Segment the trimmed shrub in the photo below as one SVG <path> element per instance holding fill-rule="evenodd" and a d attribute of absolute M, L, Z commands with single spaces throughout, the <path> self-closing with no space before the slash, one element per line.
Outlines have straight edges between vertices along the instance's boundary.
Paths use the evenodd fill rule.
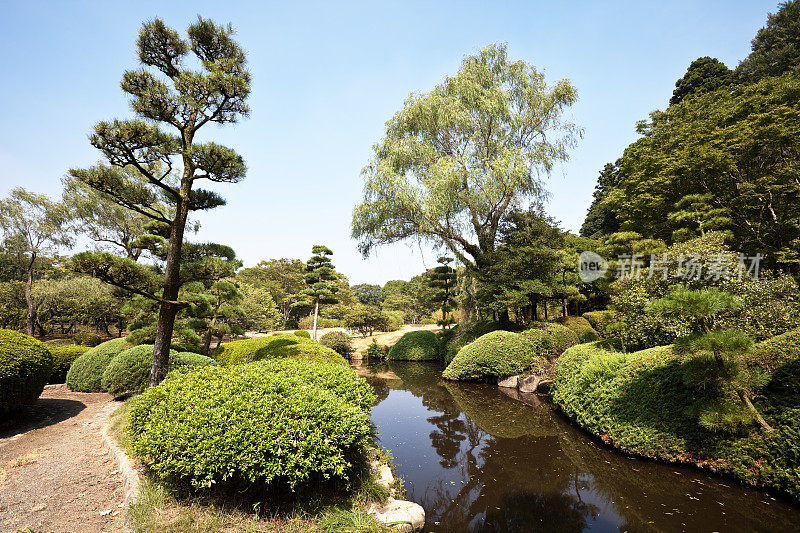
<path fill-rule="evenodd" d="M 366 380 L 360 377 L 348 366 L 332 365 L 324 362 L 309 360 L 276 359 L 252 363 L 266 372 L 300 378 L 305 382 L 324 388 L 331 391 L 344 400 L 359 407 L 369 413 L 375 403 L 376 399 L 373 389 Z"/>
<path fill-rule="evenodd" d="M 552 345 L 552 353 L 551 357 L 558 357 L 567 349 L 580 343 L 577 333 L 565 325 L 552 322 L 536 322 L 532 329 L 539 329 L 543 330 L 550 336 Z"/>
<path fill-rule="evenodd" d="M 768 383 L 752 401 L 775 431 L 765 432 L 754 427 L 743 433 L 718 432 L 701 427 L 694 407 L 705 398 L 683 384 L 683 356 L 673 353 L 671 346 L 662 346 L 629 353 L 615 352 L 606 341 L 574 346 L 563 354 L 556 369 L 552 394 L 554 402 L 574 421 L 609 444 L 632 454 L 674 462 L 685 462 L 720 473 L 734 476 L 747 483 L 770 487 L 800 498 L 800 438 L 800 360 L 797 352 L 784 358 L 779 353 L 779 345 L 790 346 L 794 341 L 784 338 L 771 344 L 769 340 L 755 345 L 754 353 L 765 359 L 766 367 L 777 366 Z"/>
<path fill-rule="evenodd" d="M 52 346 L 48 347 L 54 358 L 54 365 L 48 383 L 55 384 L 65 382 L 67 373 L 72 363 L 80 356 L 92 348 L 78 345 L 68 345 L 66 346 Z"/>
<path fill-rule="evenodd" d="M 98 346 L 102 341 L 101 335 L 91 332 L 81 331 L 76 334 L 73 338 L 74 344 L 83 346 L 94 347 Z"/>
<path fill-rule="evenodd" d="M 748 364 L 752 366 L 757 366 L 768 373 L 771 374 L 788 362 L 800 359 L 800 328 L 795 330 L 776 336 L 756 344 L 748 358 Z"/>
<path fill-rule="evenodd" d="M 620 316 L 615 310 L 602 310 L 600 311 L 593 311 L 587 312 L 582 315 L 599 334 L 604 337 L 608 336 L 611 332 L 607 330 L 609 326 L 620 321 Z"/>
<path fill-rule="evenodd" d="M 102 379 L 102 389 L 114 395 L 118 395 L 130 391 L 143 391 L 148 385 L 153 355 L 153 345 L 139 345 L 123 351 L 113 357 L 106 367 Z M 171 370 L 178 368 L 190 366 L 198 366 L 217 365 L 216 361 L 208 357 L 189 352 L 178 352 L 171 349 L 169 365 Z"/>
<path fill-rule="evenodd" d="M 329 348 L 309 339 L 290 334 L 280 334 L 271 336 L 235 341 L 222 345 L 216 357 L 217 361 L 223 365 L 242 364 L 265 359 L 287 358 L 308 358 L 325 360 L 334 363 L 347 364 L 343 357 Z"/>
<path fill-rule="evenodd" d="M 376 340 L 372 338 L 372 342 L 368 346 L 366 350 L 366 354 L 368 359 L 375 360 L 382 360 L 386 359 L 389 351 L 389 347 L 385 345 L 378 344 Z"/>
<path fill-rule="evenodd" d="M 319 338 L 319 343 L 333 350 L 344 357 L 348 357 L 353 351 L 353 347 L 351 338 L 347 333 L 340 331 L 333 331 L 335 332 L 330 332 L 323 335 Z"/>
<path fill-rule="evenodd" d="M 598 333 L 592 326 L 588 320 L 582 317 L 572 316 L 558 318 L 557 322 L 566 326 L 577 334 L 578 338 L 581 343 L 593 342 L 600 339 L 600 335 Z"/>
<path fill-rule="evenodd" d="M 309 331 L 303 330 L 298 330 L 293 333 L 298 337 L 306 338 L 310 339 L 311 338 L 311 334 Z"/>
<path fill-rule="evenodd" d="M 460 349 L 481 336 L 493 331 L 500 329 L 500 325 L 498 321 L 482 320 L 470 322 L 463 322 L 448 330 L 444 330 L 440 334 L 445 345 L 441 350 L 445 364 L 449 364 L 452 361 Z"/>
<path fill-rule="evenodd" d="M 12 330 L 0 329 L 0 415 L 6 414 L 16 409 L 21 405 L 35 402 L 40 395 L 51 373 L 54 363 L 54 357 L 46 346 L 32 337 Z"/>
<path fill-rule="evenodd" d="M 102 383 L 103 375 L 107 366 L 115 355 L 131 347 L 125 338 L 119 338 L 104 342 L 80 355 L 72 364 L 66 376 L 66 384 L 71 390 L 81 392 L 103 392 Z"/>
<path fill-rule="evenodd" d="M 460 350 L 456 356 L 443 372 L 442 376 L 447 379 L 465 381 L 489 381 L 530 371 L 535 374 L 545 376 L 549 374 L 547 361 L 544 356 L 550 348 L 550 344 L 545 335 L 525 335 L 504 331 L 495 331 L 480 337 Z"/>
<path fill-rule="evenodd" d="M 415 361 L 434 360 L 438 360 L 438 346 L 439 342 L 436 334 L 430 331 L 415 331 L 404 334 L 398 341 L 389 351 L 386 359 L 393 360 L 410 360 Z"/>
<path fill-rule="evenodd" d="M 347 401 L 335 392 L 308 382 L 310 367 L 293 370 L 288 367 L 275 373 L 265 372 L 264 364 L 248 364 L 233 368 L 205 367 L 197 370 L 171 373 L 159 386 L 146 391 L 133 402 L 130 414 L 130 432 L 133 451 L 157 474 L 177 478 L 199 488 L 227 483 L 233 485 L 265 485 L 295 490 L 327 480 L 348 482 L 354 465 L 363 463 L 364 449 L 371 441 L 371 423 L 365 410 Z"/>

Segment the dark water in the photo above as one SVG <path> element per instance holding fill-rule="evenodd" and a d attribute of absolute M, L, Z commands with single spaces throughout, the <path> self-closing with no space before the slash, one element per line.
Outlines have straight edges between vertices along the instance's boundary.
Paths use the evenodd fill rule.
<path fill-rule="evenodd" d="M 359 369 L 377 391 L 380 402 L 371 412 L 383 447 L 391 451 L 400 476 L 404 479 L 408 498 L 426 508 L 426 531 L 446 532 L 615 531 L 800 531 L 800 509 L 759 491 L 689 469 L 628 458 L 599 445 L 534 396 L 525 399 L 527 404 L 508 396 L 517 393 L 487 385 L 440 382 L 441 367 L 428 363 L 394 363 Z"/>

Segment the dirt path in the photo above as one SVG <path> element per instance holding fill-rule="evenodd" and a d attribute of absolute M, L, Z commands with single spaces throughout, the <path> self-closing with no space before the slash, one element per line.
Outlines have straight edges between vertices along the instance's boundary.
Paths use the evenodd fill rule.
<path fill-rule="evenodd" d="M 73 393 L 62 385 L 47 387 L 37 402 L 24 410 L 12 420 L 0 423 L 0 532 L 32 530 L 37 533 L 64 532 L 97 532 L 122 531 L 122 514 L 123 482 L 114 462 L 102 445 L 100 429 L 114 402 L 108 394 Z"/>

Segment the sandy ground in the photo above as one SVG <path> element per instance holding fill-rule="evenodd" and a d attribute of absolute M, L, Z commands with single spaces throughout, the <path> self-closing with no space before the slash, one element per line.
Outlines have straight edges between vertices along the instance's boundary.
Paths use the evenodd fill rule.
<path fill-rule="evenodd" d="M 83 533 L 121 531 L 123 522 L 123 482 L 114 462 L 102 445 L 100 429 L 114 401 L 109 395 L 101 393 L 77 393 L 69 391 L 63 384 L 47 387 L 37 402 L 25 408 L 12 419 L 0 422 L 0 532 L 32 530 L 37 533 L 52 532 L 79 532 Z"/>

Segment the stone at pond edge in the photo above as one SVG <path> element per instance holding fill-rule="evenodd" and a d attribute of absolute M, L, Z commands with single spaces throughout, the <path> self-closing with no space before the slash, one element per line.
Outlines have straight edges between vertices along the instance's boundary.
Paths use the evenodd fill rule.
<path fill-rule="evenodd" d="M 539 385 L 541 381 L 540 377 L 536 375 L 532 375 L 523 377 L 518 380 L 518 390 L 522 393 L 532 393 L 536 392 Z"/>
<path fill-rule="evenodd" d="M 425 516 L 424 509 L 418 504 L 408 501 L 391 499 L 384 505 L 373 503 L 370 507 L 367 512 L 378 520 L 388 525 L 392 525 L 396 530 L 405 533 L 412 533 L 423 529 L 425 521 Z"/>
<path fill-rule="evenodd" d="M 518 384 L 519 376 L 515 375 L 511 376 L 501 379 L 499 379 L 497 385 L 504 388 L 517 388 Z"/>

